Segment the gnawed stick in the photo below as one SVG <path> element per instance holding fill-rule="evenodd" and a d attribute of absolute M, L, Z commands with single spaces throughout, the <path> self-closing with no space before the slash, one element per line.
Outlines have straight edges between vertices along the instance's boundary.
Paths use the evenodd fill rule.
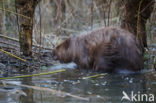
<path fill-rule="evenodd" d="M 100 73 L 102 74 L 91 75 L 93 76 L 84 77 L 81 79 L 85 79 L 94 78 L 107 75 L 107 73 Z"/>
<path fill-rule="evenodd" d="M 72 95 L 72 94 L 61 91 L 54 90 L 50 88 L 40 87 L 36 86 L 32 86 L 20 84 L 15 83 L 17 84 L 14 83 L 6 82 L 6 84 L 14 85 L 23 87 L 30 88 L 36 90 L 42 91 L 51 92 L 52 94 L 64 96 L 65 98 L 65 96 L 69 96 L 74 98 L 86 101 L 89 101 L 89 98 L 86 98 L 75 95 Z"/>
<path fill-rule="evenodd" d="M 36 76 L 46 75 L 58 73 L 67 71 L 65 69 L 61 69 L 59 70 L 58 70 L 50 72 L 46 72 L 37 74 L 25 75 L 18 76 L 10 77 L 4 77 L 0 78 L 0 80 L 10 79 L 23 78 L 31 77 Z"/>

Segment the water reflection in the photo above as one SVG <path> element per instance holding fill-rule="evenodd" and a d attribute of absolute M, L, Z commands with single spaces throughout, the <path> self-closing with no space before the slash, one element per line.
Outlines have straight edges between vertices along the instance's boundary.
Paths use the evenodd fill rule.
<path fill-rule="evenodd" d="M 27 95 L 28 96 L 24 96 L 20 97 L 20 101 L 22 101 L 19 103 L 36 103 L 34 99 L 33 100 L 34 94 L 34 90 L 30 88 L 22 88 L 22 89 Z M 32 82 L 32 77 L 28 77 L 30 78 L 25 78 L 21 79 L 21 84 L 32 85 L 30 86 L 34 85 Z"/>
<path fill-rule="evenodd" d="M 23 87 L 22 88 L 18 86 L 14 86 L 14 89 L 20 88 L 28 95 L 26 96 L 20 96 L 15 103 L 121 103 L 121 99 L 123 95 L 122 92 L 124 91 L 129 95 L 130 95 L 132 90 L 135 93 L 141 92 L 140 93 L 152 94 L 156 95 L 156 83 L 155 85 L 156 80 L 154 79 L 156 76 L 153 72 L 155 71 L 153 71 L 145 73 L 135 74 L 108 74 L 104 76 L 96 78 L 88 79 L 83 79 L 81 78 L 96 74 L 98 73 L 87 71 L 75 70 L 71 69 L 73 70 L 68 70 L 65 72 L 60 73 L 52 75 L 45 75 L 37 77 L 30 78 L 26 78 L 18 79 L 18 83 L 20 80 L 21 84 L 22 84 L 41 87 L 51 88 L 51 89 L 63 92 L 70 93 L 70 94 L 85 98 L 89 98 L 91 100 L 87 101 L 83 100 L 69 96 L 59 94 L 46 91 L 41 91 Z M 7 95 L 6 97 L 2 96 L 4 97 L 0 97 L 0 101 L 4 101 L 0 103 L 6 103 L 8 102 L 3 102 L 8 99 Z M 124 103 L 129 103 L 131 102 L 127 100 L 123 100 Z M 4 95 L 1 90 L 0 91 L 0 95 Z"/>

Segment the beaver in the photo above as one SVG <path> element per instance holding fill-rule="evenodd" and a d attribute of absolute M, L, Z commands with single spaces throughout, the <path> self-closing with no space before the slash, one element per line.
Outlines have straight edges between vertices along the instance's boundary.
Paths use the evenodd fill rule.
<path fill-rule="evenodd" d="M 117 70 L 118 69 L 125 69 L 133 71 L 138 71 L 142 69 L 143 69 L 143 55 L 142 48 L 139 41 L 138 40 L 133 34 L 125 30 L 118 27 L 102 27 L 87 33 L 85 33 L 81 35 L 74 37 L 70 37 L 65 40 L 60 44 L 54 48 L 53 52 L 60 61 L 61 62 L 65 63 L 74 62 L 78 65 L 78 68 L 87 69 L 92 69 L 97 71 L 112 72 Z"/>

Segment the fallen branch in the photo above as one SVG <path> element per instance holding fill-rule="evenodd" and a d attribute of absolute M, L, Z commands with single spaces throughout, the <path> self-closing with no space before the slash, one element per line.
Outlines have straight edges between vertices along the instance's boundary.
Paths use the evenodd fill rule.
<path fill-rule="evenodd" d="M 65 69 L 59 69 L 61 70 L 51 71 L 53 72 L 48 72 L 36 74 L 26 75 L 16 76 L 12 77 L 8 77 L 0 78 L 0 80 L 9 79 L 23 78 L 37 76 L 46 75 L 58 73 L 66 71 Z"/>
<path fill-rule="evenodd" d="M 62 96 L 63 97 L 68 96 L 78 99 L 86 101 L 89 101 L 89 98 L 86 98 L 75 95 L 72 95 L 72 94 L 61 91 L 54 90 L 50 88 L 40 87 L 36 86 L 32 86 L 20 84 L 15 83 L 17 84 L 13 83 L 6 82 L 6 84 L 14 85 L 23 87 L 30 88 L 36 90 L 42 91 L 51 92 L 53 94 L 57 95 L 58 96 Z"/>
<path fill-rule="evenodd" d="M 6 36 L 5 36 L 1 34 L 0 33 L 0 37 L 14 41 L 19 42 L 19 40 L 17 39 Z"/>
<path fill-rule="evenodd" d="M 0 37 L 11 40 L 17 42 L 19 42 L 19 40 L 17 39 L 6 36 L 5 36 L 1 34 L 0 33 Z M 34 47 L 40 48 L 48 50 L 52 50 L 52 48 L 49 48 L 38 45 L 35 45 L 33 44 Z"/>

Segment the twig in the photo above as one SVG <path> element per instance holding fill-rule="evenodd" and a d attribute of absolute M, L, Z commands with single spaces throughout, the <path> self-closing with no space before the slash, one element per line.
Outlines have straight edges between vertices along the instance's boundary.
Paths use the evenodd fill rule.
<path fill-rule="evenodd" d="M 139 22 L 140 24 L 140 15 L 141 5 L 143 1 L 144 0 L 141 0 L 139 3 L 138 12 L 137 25 L 137 39 L 139 35 L 139 28 L 140 30 L 139 26 L 140 28 Z"/>
<path fill-rule="evenodd" d="M 105 28 L 107 24 L 106 21 L 106 14 L 105 16 L 106 12 L 104 7 L 103 6 L 103 10 L 104 14 L 103 12 L 104 20 Z"/>
<path fill-rule="evenodd" d="M 110 15 L 111 7 L 112 0 L 110 0 L 109 5 L 108 18 L 108 27 L 109 25 L 109 19 Z"/>
<path fill-rule="evenodd" d="M 149 6 L 151 6 L 152 3 L 156 3 L 152 1 L 151 2 L 147 4 L 147 6 L 142 9 L 139 14 L 140 14 L 146 10 Z M 137 15 L 134 16 L 137 17 L 138 13 Z M 153 10 L 153 12 L 154 12 L 154 11 Z"/>
<path fill-rule="evenodd" d="M 42 24 L 41 11 L 41 3 L 39 3 L 39 9 L 40 21 L 40 37 L 39 46 L 40 44 L 39 51 L 39 58 L 40 56 L 41 47 L 42 39 L 41 41 L 42 37 L 42 26 L 41 22 Z"/>
<path fill-rule="evenodd" d="M 0 22 L 2 22 L 2 33 L 3 35 L 6 31 L 6 27 L 5 22 L 6 14 L 4 10 L 5 9 L 4 0 L 2 0 L 2 10 L 3 8 L 2 13 L 2 20 L 4 20 Z"/>
<path fill-rule="evenodd" d="M 94 7 L 93 0 L 91 2 L 91 4 L 90 13 L 91 11 L 90 16 L 90 24 L 92 30 L 93 27 L 93 13 Z"/>
<path fill-rule="evenodd" d="M 27 61 L 17 56 L 6 51 L 2 49 L 0 49 L 0 51 L 1 51 L 7 54 L 20 60 L 25 62 Z"/>
<path fill-rule="evenodd" d="M 20 14 L 17 13 L 7 9 L 0 8 L 0 10 L 3 10 L 11 13 L 25 18 L 30 20 L 31 18 L 27 16 Z"/>
<path fill-rule="evenodd" d="M 20 30 L 19 32 L 20 28 L 19 23 L 19 19 L 18 14 L 16 17 L 18 30 L 17 29 L 19 35 Z M 17 0 L 15 0 L 15 7 L 16 13 L 18 13 L 17 4 Z"/>

